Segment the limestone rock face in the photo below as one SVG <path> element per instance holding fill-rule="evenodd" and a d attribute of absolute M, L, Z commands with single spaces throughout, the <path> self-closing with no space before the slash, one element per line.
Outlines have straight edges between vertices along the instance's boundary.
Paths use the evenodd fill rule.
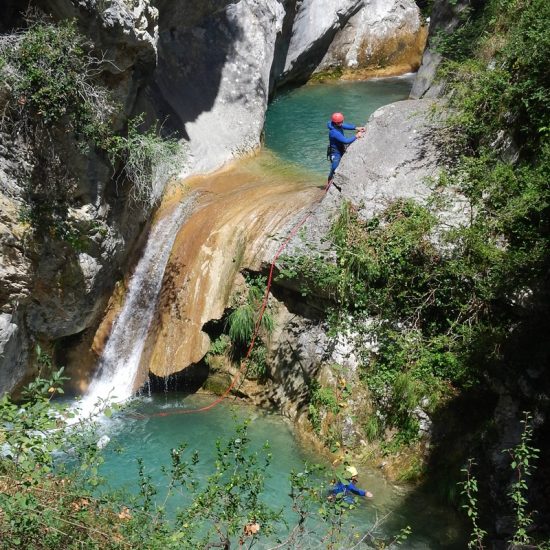
<path fill-rule="evenodd" d="M 2 260 L 0 264 L 0 307 L 3 312 L 10 312 L 13 308 L 8 304 L 24 301 L 28 298 L 31 279 L 31 263 L 25 252 L 25 246 L 22 241 L 23 231 L 23 226 L 18 222 L 18 218 L 21 202 L 13 198 L 0 194 L 0 256 Z"/>
<path fill-rule="evenodd" d="M 319 319 L 317 310 L 303 302 L 296 302 L 289 293 L 279 294 L 279 301 L 272 305 L 275 321 L 275 329 L 270 338 L 269 352 L 270 368 L 270 378 L 264 391 L 256 400 L 262 404 L 274 408 L 293 420 L 297 418 L 309 398 L 309 388 L 313 380 L 317 379 L 325 365 L 339 364 L 350 378 L 356 373 L 358 361 L 351 344 L 344 336 L 329 337 L 327 325 Z"/>
<path fill-rule="evenodd" d="M 189 164 L 181 174 L 211 171 L 226 162 L 258 147 L 268 100 L 269 80 L 277 34 L 282 28 L 284 9 L 278 0 L 241 0 L 237 2 L 222 1 L 205 3 L 173 2 L 160 3 L 161 23 L 159 47 L 159 63 L 154 76 L 154 81 L 142 98 L 148 110 L 156 110 L 161 118 L 170 112 L 169 127 L 179 131 L 189 142 Z"/>
<path fill-rule="evenodd" d="M 425 34 L 415 2 L 410 0 L 306 0 L 298 5 L 284 67 L 278 78 L 280 84 L 296 81 L 304 81 L 315 72 L 326 70 L 344 69 L 377 69 L 390 66 L 399 67 L 395 72 L 404 72 L 418 68 L 424 44 Z"/>
<path fill-rule="evenodd" d="M 422 57 L 422 63 L 416 76 L 410 95 L 412 99 L 427 98 L 434 98 L 440 96 L 443 90 L 443 83 L 434 83 L 437 69 L 442 59 L 441 55 L 431 49 L 427 48 Z"/>
<path fill-rule="evenodd" d="M 363 0 L 305 0 L 297 5 L 297 10 L 294 20 L 291 39 L 288 48 L 284 69 L 280 79 L 286 81 L 305 79 L 314 72 L 338 31 L 349 21 L 350 17 L 359 11 L 363 6 Z"/>
<path fill-rule="evenodd" d="M 32 235 L 27 218 L 29 196 L 33 192 L 32 183 L 40 174 L 41 162 L 18 135 L 1 135 L 0 144 L 0 309 L 2 313 L 0 331 L 0 393 L 9 390 L 23 378 L 26 372 L 30 349 L 36 341 L 49 341 L 75 334 L 96 323 L 115 281 L 126 268 L 130 251 L 142 228 L 146 213 L 130 203 L 127 192 L 123 194 L 112 178 L 112 169 L 94 151 L 84 154 L 77 148 L 72 135 L 61 132 L 53 138 L 74 179 L 59 199 L 65 203 L 66 217 L 79 242 L 48 234 Z M 156 11 L 147 0 L 142 0 L 131 8 L 122 0 L 105 3 L 92 1 L 42 0 L 38 6 L 54 19 L 75 18 L 80 29 L 110 61 L 106 65 L 106 79 L 115 98 L 123 107 L 117 114 L 115 125 L 123 125 L 132 112 L 138 88 L 156 61 Z M 5 103 L 8 91 L 3 83 L 0 87 L 0 109 Z M 13 26 L 20 24 L 14 7 L 10 12 Z M 4 20 L 3 28 L 10 29 L 10 23 Z"/>
<path fill-rule="evenodd" d="M 342 67 L 350 69 L 392 67 L 394 71 L 403 73 L 419 66 L 425 35 L 414 0 L 263 0 L 241 0 L 234 2 L 219 0 L 197 3 L 162 0 L 157 3 L 159 10 L 159 33 L 158 62 L 153 81 L 140 96 L 140 110 L 156 113 L 158 118 L 165 119 L 168 114 L 166 129 L 176 132 L 189 142 L 189 162 L 182 168 L 181 175 L 211 171 L 226 162 L 258 147 L 269 93 L 276 86 L 305 81 L 313 72 Z"/>
<path fill-rule="evenodd" d="M 393 73 L 411 72 L 417 69 L 424 49 L 427 31 L 421 20 L 417 4 L 412 0 L 389 1 L 385 0 L 367 0 L 361 10 L 351 17 L 344 27 L 338 32 L 316 71 L 333 70 L 339 66 L 344 69 L 380 71 L 386 69 Z"/>
<path fill-rule="evenodd" d="M 58 19 L 76 18 L 80 27 L 98 46 L 102 47 L 106 58 L 111 61 L 108 70 L 114 74 L 123 73 L 136 64 L 136 60 L 155 63 L 156 51 L 158 10 L 152 5 L 150 0 L 140 0 L 129 3 L 122 0 L 110 0 L 106 2 L 99 0 L 39 0 L 39 4 L 42 10 Z"/>

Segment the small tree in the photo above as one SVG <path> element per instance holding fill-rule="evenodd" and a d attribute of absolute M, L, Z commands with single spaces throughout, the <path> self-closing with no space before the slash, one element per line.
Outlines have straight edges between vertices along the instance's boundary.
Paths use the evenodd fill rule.
<path fill-rule="evenodd" d="M 514 480 L 511 486 L 508 494 L 513 504 L 516 524 L 514 533 L 510 543 L 514 545 L 529 545 L 532 541 L 528 533 L 528 529 L 532 525 L 533 521 L 532 517 L 533 513 L 527 510 L 528 504 L 528 481 L 535 469 L 534 461 L 539 458 L 539 450 L 531 445 L 533 437 L 532 416 L 529 412 L 524 412 L 524 417 L 521 423 L 523 427 L 521 438 L 519 443 L 516 447 L 504 451 L 510 454 L 511 460 L 511 467 L 514 473 Z"/>
<path fill-rule="evenodd" d="M 533 433 L 531 412 L 524 412 L 524 418 L 520 421 L 523 427 L 520 441 L 516 447 L 502 451 L 509 454 L 511 458 L 510 466 L 513 472 L 514 478 L 508 493 L 514 509 L 515 517 L 515 529 L 509 543 L 512 547 L 523 547 L 534 543 L 528 532 L 530 527 L 533 523 L 533 512 L 528 512 L 528 480 L 535 470 L 534 462 L 539 456 L 539 449 L 532 446 Z M 463 505 L 472 524 L 472 530 L 468 548 L 481 550 L 485 549 L 483 542 L 488 532 L 481 528 L 479 521 L 478 498 L 478 483 L 476 478 L 472 473 L 472 469 L 475 464 L 471 458 L 466 467 L 461 471 L 466 475 L 466 480 L 460 483 L 467 502 Z M 533 548 L 545 548 L 549 546 L 544 545 L 533 545 Z"/>

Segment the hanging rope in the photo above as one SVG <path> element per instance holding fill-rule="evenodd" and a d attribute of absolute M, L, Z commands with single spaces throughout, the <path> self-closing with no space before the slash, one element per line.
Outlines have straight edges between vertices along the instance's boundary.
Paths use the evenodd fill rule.
<path fill-rule="evenodd" d="M 205 406 L 193 409 L 176 409 L 169 411 L 164 411 L 146 415 L 151 417 L 168 416 L 178 414 L 187 414 L 203 412 L 207 411 L 213 408 L 223 401 L 230 393 L 244 372 L 253 349 L 261 327 L 261 322 L 267 306 L 274 275 L 276 262 L 291 240 L 296 235 L 299 230 L 318 208 L 321 202 L 328 192 L 333 181 L 331 178 L 326 185 L 320 198 L 308 212 L 292 229 L 287 237 L 279 247 L 274 256 L 271 262 L 265 292 L 253 332 L 251 340 L 244 358 L 242 359 L 240 368 L 225 391 L 212 402 Z"/>

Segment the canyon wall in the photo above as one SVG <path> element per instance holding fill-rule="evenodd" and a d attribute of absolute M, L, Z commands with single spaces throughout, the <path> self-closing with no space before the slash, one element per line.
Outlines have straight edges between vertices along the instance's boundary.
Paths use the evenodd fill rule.
<path fill-rule="evenodd" d="M 283 69 L 276 79 L 281 83 L 305 81 L 317 73 L 335 71 L 354 78 L 380 74 L 401 74 L 418 69 L 426 37 L 426 31 L 417 6 L 413 0 L 349 0 L 345 2 L 307 0 L 300 4 L 296 15 Z"/>
<path fill-rule="evenodd" d="M 112 290 L 113 283 L 127 267 L 129 253 L 147 220 L 149 212 L 130 200 L 128 186 L 113 180 L 112 169 L 105 158 L 94 150 L 83 151 L 70 133 L 55 132 L 53 138 L 60 161 L 56 160 L 59 176 L 46 174 L 42 155 L 47 155 L 47 147 L 31 150 L 20 132 L 3 132 L 0 150 L 0 200 L 2 205 L 0 223 L 0 309 L 0 391 L 12 388 L 25 375 L 28 364 L 35 358 L 32 352 L 35 342 L 49 343 L 76 334 L 97 323 Z M 137 3 L 131 11 L 124 2 L 111 2 L 108 9 L 99 12 L 94 2 L 44 1 L 37 6 L 54 19 L 76 18 L 81 32 L 112 62 L 102 65 L 101 77 L 121 107 L 114 117 L 114 125 L 120 129 L 132 114 L 138 90 L 156 63 L 156 10 L 145 0 Z M 47 176 L 53 183 L 44 196 L 63 211 L 64 221 L 78 236 L 78 246 L 72 246 L 70 234 L 61 239 L 52 232 L 34 235 L 24 214 L 30 209 L 29 201 Z M 3 31 L 8 33 L 21 23 L 21 14 L 15 8 L 11 11 L 13 21 L 3 20 Z M 4 82 L 0 87 L 0 103 L 4 109 L 9 91 Z"/>
<path fill-rule="evenodd" d="M 414 58 L 422 30 L 417 8 L 411 0 L 348 0 L 341 2 L 322 0 L 256 0 L 192 2 L 158 0 L 154 6 L 147 0 L 133 2 L 82 0 L 39 0 L 35 5 L 55 21 L 74 17 L 80 30 L 94 45 L 94 51 L 108 61 L 101 66 L 101 78 L 121 108 L 112 116 L 115 129 L 123 129 L 130 117 L 144 112 L 146 124 L 162 123 L 162 132 L 180 137 L 189 154 L 180 171 L 183 176 L 212 170 L 259 147 L 268 97 L 278 87 L 302 82 L 316 71 L 331 71 L 345 65 L 348 69 L 399 64 L 401 57 Z M 34 239 L 24 218 L 34 181 L 40 180 L 41 161 L 16 136 L 3 136 L 0 152 L 0 177 L 2 209 L 0 220 L 1 285 L 0 362 L 0 391 L 15 387 L 33 362 L 35 342 L 61 350 L 61 361 L 83 362 L 80 352 L 72 360 L 63 352 L 77 345 L 89 346 L 116 281 L 124 277 L 143 244 L 152 210 L 131 200 L 131 185 L 116 178 L 106 157 L 94 150 L 83 152 L 72 134 L 56 133 L 56 145 L 65 158 L 60 170 L 71 175 L 71 186 L 54 198 L 67 210 L 67 218 L 78 237 L 78 244 L 46 233 Z M 10 1 L 0 30 L 6 34 L 25 25 L 20 7 Z M 8 91 L 0 85 L 0 104 Z"/>

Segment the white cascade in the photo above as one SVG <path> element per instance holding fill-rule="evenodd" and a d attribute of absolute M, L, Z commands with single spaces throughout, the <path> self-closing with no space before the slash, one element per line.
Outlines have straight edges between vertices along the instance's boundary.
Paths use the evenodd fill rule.
<path fill-rule="evenodd" d="M 78 405 L 78 416 L 84 419 L 97 413 L 99 404 L 122 402 L 132 396 L 144 345 L 157 305 L 164 273 L 174 241 L 180 227 L 192 208 L 193 199 L 190 198 L 177 206 L 172 213 L 157 222 L 151 231 L 143 254 L 131 278 L 123 307 L 114 323 L 94 377 L 86 393 Z"/>

